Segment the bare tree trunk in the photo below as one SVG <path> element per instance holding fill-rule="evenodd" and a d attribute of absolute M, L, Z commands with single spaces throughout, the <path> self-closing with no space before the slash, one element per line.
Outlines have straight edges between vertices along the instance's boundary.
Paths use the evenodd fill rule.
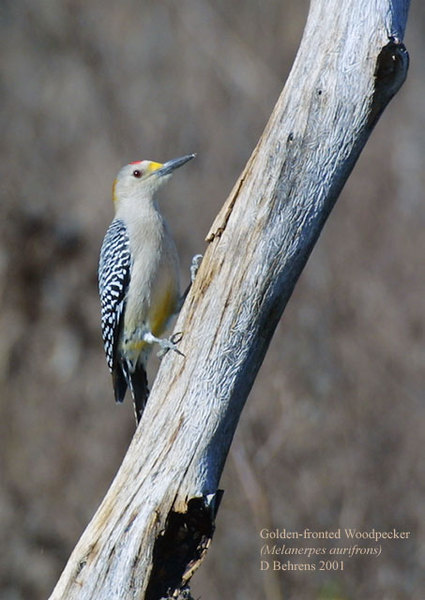
<path fill-rule="evenodd" d="M 402 42 L 409 0 L 312 0 L 304 35 L 293 69 L 260 141 L 207 237 L 210 243 L 199 272 L 175 328 L 185 333 L 180 346 L 185 358 L 170 352 L 163 360 L 145 412 L 122 465 L 105 498 L 72 554 L 50 599 L 158 599 L 164 597 L 187 597 L 185 587 L 211 541 L 220 494 L 217 488 L 228 451 L 241 412 L 280 316 L 325 222 L 359 154 L 379 116 L 405 79 L 409 59 Z"/>

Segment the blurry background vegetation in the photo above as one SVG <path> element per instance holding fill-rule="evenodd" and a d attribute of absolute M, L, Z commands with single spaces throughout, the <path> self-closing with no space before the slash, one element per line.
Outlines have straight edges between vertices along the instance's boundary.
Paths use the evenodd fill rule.
<path fill-rule="evenodd" d="M 98 506 L 125 453 L 135 428 L 131 403 L 115 406 L 101 342 L 96 274 L 99 246 L 112 216 L 111 183 L 118 169 L 129 161 L 148 158 L 160 161 L 194 151 L 199 157 L 178 174 L 162 193 L 162 206 L 176 238 L 186 284 L 191 255 L 203 251 L 206 232 L 259 138 L 289 71 L 300 40 L 308 8 L 308 0 L 158 1 L 3 0 L 0 9 L 1 120 L 0 353 L 2 482 L 0 496 L 0 597 L 5 600 L 46 599 L 80 534 Z M 241 419 L 221 485 L 225 490 L 215 538 L 206 561 L 193 582 L 193 594 L 204 599 L 423 599 L 425 595 L 424 487 L 425 241 L 425 89 L 425 6 L 414 2 L 405 40 L 412 57 L 408 80 L 381 119 L 337 205 L 291 299 Z M 346 560 L 344 573 L 261 573 L 259 528 L 330 529 L 341 527 L 412 530 L 410 542 L 383 543 L 382 557 Z"/>

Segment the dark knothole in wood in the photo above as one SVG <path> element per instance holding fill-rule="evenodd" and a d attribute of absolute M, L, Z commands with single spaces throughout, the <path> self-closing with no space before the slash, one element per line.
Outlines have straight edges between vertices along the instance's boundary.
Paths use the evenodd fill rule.
<path fill-rule="evenodd" d="M 145 600 L 160 600 L 164 598 L 190 598 L 190 593 L 187 584 L 193 573 L 202 561 L 211 541 L 215 526 L 215 518 L 222 493 L 219 489 L 212 499 L 204 497 L 194 498 L 189 501 L 185 514 L 171 511 L 168 517 L 165 528 L 157 538 L 153 550 L 153 566 L 146 592 Z"/>

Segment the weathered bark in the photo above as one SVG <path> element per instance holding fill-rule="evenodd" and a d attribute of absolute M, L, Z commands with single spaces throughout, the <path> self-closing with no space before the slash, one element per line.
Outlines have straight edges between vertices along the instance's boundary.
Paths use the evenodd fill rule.
<path fill-rule="evenodd" d="M 202 559 L 211 540 L 219 498 L 218 485 L 225 459 L 242 409 L 279 318 L 325 222 L 359 154 L 379 116 L 406 77 L 408 58 L 402 40 L 409 0 L 313 0 L 303 38 L 292 72 L 260 141 L 208 235 L 209 247 L 175 328 L 185 334 L 180 346 L 185 358 L 171 352 L 164 358 L 141 422 L 122 465 L 103 502 L 78 543 L 50 599 L 157 599 L 171 595 L 188 598 L 187 585 L 192 573 Z"/>

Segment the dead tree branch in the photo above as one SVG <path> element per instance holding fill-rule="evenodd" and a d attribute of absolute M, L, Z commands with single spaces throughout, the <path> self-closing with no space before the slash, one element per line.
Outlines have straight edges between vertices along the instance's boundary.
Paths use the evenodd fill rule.
<path fill-rule="evenodd" d="M 162 363 L 143 418 L 118 473 L 98 511 L 80 539 L 50 599 L 137 599 L 156 600 L 165 597 L 185 597 L 188 581 L 210 545 L 220 495 L 218 485 L 228 450 L 242 409 L 286 303 L 331 210 L 341 190 L 379 116 L 405 79 L 409 58 L 401 41 L 407 17 L 408 0 L 312 0 L 304 35 L 291 74 L 258 145 L 208 235 L 209 247 L 175 329 L 185 333 L 180 347 L 186 358 L 169 352 Z"/>

